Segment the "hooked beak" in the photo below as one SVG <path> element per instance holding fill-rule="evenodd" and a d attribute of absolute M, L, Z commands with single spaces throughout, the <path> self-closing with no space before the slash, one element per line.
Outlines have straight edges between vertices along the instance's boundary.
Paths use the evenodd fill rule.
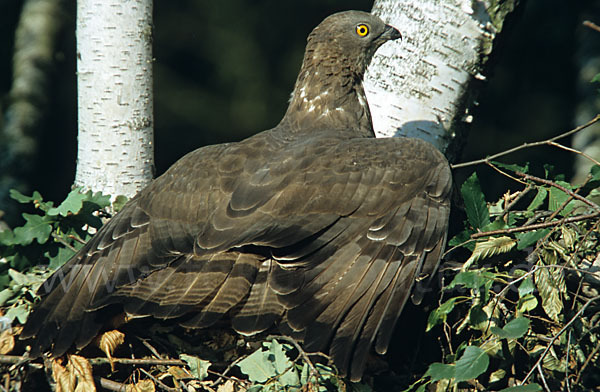
<path fill-rule="evenodd" d="M 392 40 L 401 39 L 402 37 L 401 33 L 395 28 L 389 25 L 386 25 L 384 32 L 381 34 L 380 39 L 385 42 L 386 41 Z"/>

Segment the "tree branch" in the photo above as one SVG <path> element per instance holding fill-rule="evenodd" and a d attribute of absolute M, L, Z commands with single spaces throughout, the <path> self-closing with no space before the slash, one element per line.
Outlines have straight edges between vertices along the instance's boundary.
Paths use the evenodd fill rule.
<path fill-rule="evenodd" d="M 523 149 L 545 145 L 550 145 L 557 140 L 571 135 L 589 127 L 590 126 L 600 121 L 600 114 L 595 116 L 592 120 L 571 130 L 546 140 L 529 143 L 525 143 L 521 145 L 496 154 L 494 154 L 485 158 L 468 162 L 460 163 L 451 165 L 452 170 L 453 169 L 461 168 L 486 163 L 490 161 Z"/>

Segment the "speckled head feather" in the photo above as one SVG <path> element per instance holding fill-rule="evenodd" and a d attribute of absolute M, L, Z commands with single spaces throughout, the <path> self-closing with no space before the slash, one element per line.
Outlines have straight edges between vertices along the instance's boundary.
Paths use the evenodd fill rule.
<path fill-rule="evenodd" d="M 394 28 L 386 24 L 377 16 L 361 11 L 346 11 L 329 16 L 312 31 L 307 40 L 307 45 L 301 69 L 283 122 L 289 124 L 291 128 L 308 130 L 313 126 L 327 126 L 339 128 L 360 128 L 365 136 L 374 135 L 370 113 L 362 85 L 363 76 L 376 50 L 385 42 L 401 38 L 401 34 Z"/>

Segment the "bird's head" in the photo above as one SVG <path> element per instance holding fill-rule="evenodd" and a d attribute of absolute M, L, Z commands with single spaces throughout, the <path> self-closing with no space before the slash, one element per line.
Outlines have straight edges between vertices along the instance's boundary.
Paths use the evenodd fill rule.
<path fill-rule="evenodd" d="M 331 15 L 322 21 L 311 33 L 308 38 L 304 62 L 304 66 L 313 66 L 314 72 L 319 72 L 317 68 L 328 66 L 327 62 L 335 62 L 346 67 L 355 77 L 362 78 L 376 50 L 387 41 L 401 38 L 400 32 L 392 26 L 387 25 L 378 17 L 369 13 L 360 11 L 346 11 Z"/>
<path fill-rule="evenodd" d="M 297 129 L 303 130 L 320 128 L 337 129 L 345 128 L 358 131 L 365 136 L 373 136 L 372 122 L 362 83 L 364 74 L 376 50 L 384 43 L 402 37 L 397 29 L 385 24 L 379 17 L 360 11 L 346 11 L 329 16 L 314 29 L 309 36 L 302 66 L 295 85 L 287 112 L 282 121 Z"/>

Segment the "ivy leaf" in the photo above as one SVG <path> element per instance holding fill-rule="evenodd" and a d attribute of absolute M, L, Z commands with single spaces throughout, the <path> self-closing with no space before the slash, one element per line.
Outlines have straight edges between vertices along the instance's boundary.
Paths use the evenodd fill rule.
<path fill-rule="evenodd" d="M 522 250 L 537 243 L 537 241 L 546 236 L 550 231 L 550 229 L 542 229 L 538 230 L 530 231 L 520 233 L 516 233 L 517 243 L 517 249 Z"/>
<path fill-rule="evenodd" d="M 516 339 L 520 338 L 525 335 L 529 328 L 530 324 L 530 320 L 525 317 L 517 317 L 509 322 L 502 328 L 500 328 L 493 326 L 490 329 L 492 333 L 496 335 L 502 339 Z"/>
<path fill-rule="evenodd" d="M 86 193 L 81 193 L 80 188 L 76 188 L 69 193 L 64 201 L 56 208 L 52 208 L 48 211 L 48 215 L 60 215 L 66 217 L 71 213 L 76 214 L 82 209 L 83 202 L 87 197 Z"/>
<path fill-rule="evenodd" d="M 485 351 L 476 346 L 467 346 L 461 358 L 456 362 L 455 369 L 455 377 L 456 382 L 470 380 L 476 378 L 487 370 L 489 363 L 489 358 Z"/>
<path fill-rule="evenodd" d="M 535 383 L 532 383 L 532 384 L 516 386 L 511 387 L 503 389 L 498 392 L 537 392 L 542 390 L 542 388 L 539 384 Z"/>
<path fill-rule="evenodd" d="M 432 383 L 443 379 L 450 379 L 454 378 L 455 374 L 455 365 L 451 364 L 445 364 L 437 362 L 430 364 L 428 369 L 424 376 L 430 376 Z"/>
<path fill-rule="evenodd" d="M 24 226 L 15 228 L 14 230 L 15 242 L 21 245 L 29 245 L 35 238 L 39 244 L 45 243 L 48 239 L 52 230 L 52 226 L 48 223 L 51 221 L 47 217 L 34 214 L 22 213 L 23 216 L 27 222 Z"/>
<path fill-rule="evenodd" d="M 468 220 L 472 227 L 476 229 L 481 228 L 490 223 L 489 211 L 488 211 L 484 196 L 476 174 L 474 172 L 463 184 L 461 187 L 461 192 L 464 201 Z"/>

